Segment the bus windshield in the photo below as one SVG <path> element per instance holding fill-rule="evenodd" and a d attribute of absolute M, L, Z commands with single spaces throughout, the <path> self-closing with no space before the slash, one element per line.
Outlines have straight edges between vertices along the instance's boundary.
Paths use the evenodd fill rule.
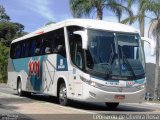
<path fill-rule="evenodd" d="M 91 70 L 95 72 L 105 74 L 114 77 L 112 76 L 117 76 L 122 77 L 120 76 L 127 77 L 136 77 L 142 74 L 144 78 L 144 70 L 145 65 L 143 52 L 140 41 L 140 38 L 138 34 L 122 33 L 124 34 L 105 31 L 97 30 L 90 30 L 92 29 L 88 30 L 88 50 L 86 50 L 87 67 Z"/>

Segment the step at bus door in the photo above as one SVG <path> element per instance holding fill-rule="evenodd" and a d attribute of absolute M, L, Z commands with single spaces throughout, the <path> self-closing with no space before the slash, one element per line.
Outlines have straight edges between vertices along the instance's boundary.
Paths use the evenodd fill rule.
<path fill-rule="evenodd" d="M 80 79 L 80 75 L 84 74 L 78 69 L 77 68 L 73 68 L 73 77 L 74 91 L 74 97 L 81 99 L 82 97 L 82 90 L 83 92 L 82 87 L 83 89 L 82 84 L 82 80 Z"/>

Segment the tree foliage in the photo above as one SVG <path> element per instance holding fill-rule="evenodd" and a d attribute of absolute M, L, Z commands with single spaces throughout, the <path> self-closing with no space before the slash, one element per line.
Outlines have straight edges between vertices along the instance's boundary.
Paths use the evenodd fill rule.
<path fill-rule="evenodd" d="M 6 13 L 5 9 L 1 4 L 0 6 L 0 21 L 9 21 L 10 19 L 10 18 Z"/>
<path fill-rule="evenodd" d="M 156 100 L 159 96 L 158 97 L 159 93 L 158 89 L 159 77 L 160 73 L 159 72 L 159 67 L 160 63 L 159 65 L 160 55 L 160 1 L 152 0 L 150 0 L 151 4 L 146 7 L 146 10 L 150 12 L 151 12 L 154 17 L 152 18 L 151 19 L 149 27 L 148 34 L 149 37 L 153 36 L 155 38 L 156 42 L 156 61 L 155 76 L 155 80 L 154 95 L 154 99 Z"/>
<path fill-rule="evenodd" d="M 144 34 L 145 30 L 144 32 L 145 28 L 145 17 L 147 17 L 146 14 L 147 10 L 147 6 L 151 4 L 152 4 L 150 0 L 127 0 L 128 4 L 128 8 L 129 7 L 131 8 L 133 4 L 137 4 L 138 8 L 138 9 L 137 13 L 132 16 L 129 16 L 120 22 L 127 24 L 127 23 L 132 24 L 137 21 L 138 21 L 141 35 L 142 36 L 144 37 Z"/>
<path fill-rule="evenodd" d="M 24 30 L 24 26 L 23 25 L 19 23 L 13 22 L 10 21 L 10 17 L 6 14 L 5 8 L 1 5 L 0 6 L 0 82 L 6 82 L 7 78 L 7 67 L 9 51 L 9 47 L 11 43 L 12 40 L 22 36 L 26 34 L 28 34 L 22 30 Z"/>
<path fill-rule="evenodd" d="M 16 38 L 20 37 L 24 35 L 23 28 L 24 30 L 24 26 L 23 25 L 19 23 L 15 23 L 11 22 L 1 21 L 0 24 L 0 41 L 4 43 L 6 46 L 10 46 L 11 41 Z"/>
<path fill-rule="evenodd" d="M 0 43 L 0 82 L 6 82 L 7 78 L 7 67 L 8 59 L 9 51 L 9 47 L 6 47 L 4 44 Z"/>
<path fill-rule="evenodd" d="M 70 0 L 70 6 L 73 16 L 76 17 L 90 16 L 90 14 L 95 12 L 97 13 L 97 17 L 95 18 L 102 20 L 103 18 L 103 10 L 105 9 L 114 13 L 117 17 L 120 22 L 121 16 L 122 18 L 122 13 L 124 12 L 128 13 L 129 16 L 132 16 L 132 11 L 128 8 L 130 7 L 125 6 L 124 3 L 126 3 L 126 0 Z"/>
<path fill-rule="evenodd" d="M 132 6 L 134 2 L 138 4 L 138 13 L 135 15 L 131 17 L 129 17 L 123 20 L 122 23 L 127 23 L 131 24 L 135 22 L 136 21 L 140 22 L 139 23 L 141 35 L 144 36 L 144 30 L 145 26 L 144 21 L 145 23 L 145 18 L 150 18 L 150 23 L 149 27 L 148 34 L 149 37 L 153 36 L 156 41 L 156 61 L 155 76 L 155 80 L 154 95 L 154 99 L 157 99 L 158 97 L 158 91 L 159 75 L 159 65 L 160 49 L 160 1 L 158 0 L 139 0 L 141 1 L 135 0 L 128 0 L 128 6 L 130 7 Z M 150 16 L 147 16 L 146 13 L 149 13 Z"/>

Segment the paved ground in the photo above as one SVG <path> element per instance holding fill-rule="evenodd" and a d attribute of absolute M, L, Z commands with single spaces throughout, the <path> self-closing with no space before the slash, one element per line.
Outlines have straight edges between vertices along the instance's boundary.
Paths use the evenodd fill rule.
<path fill-rule="evenodd" d="M 149 103 L 146 102 L 142 104 L 120 104 L 120 105 L 116 110 L 112 111 L 106 108 L 106 106 L 102 103 L 89 103 L 73 102 L 70 106 L 64 107 L 65 106 L 60 106 L 57 101 L 56 98 L 42 95 L 34 95 L 26 97 L 21 97 L 17 96 L 16 91 L 14 91 L 4 85 L 0 84 L 0 120 L 3 118 L 7 117 L 7 114 L 10 118 L 14 118 L 18 117 L 24 119 L 35 119 L 39 120 L 39 119 L 43 120 L 44 119 L 67 120 L 67 119 L 71 120 L 78 119 L 76 120 L 82 119 L 80 120 L 95 119 L 113 119 L 112 116 L 107 117 L 101 116 L 100 115 L 117 115 L 121 118 L 118 119 L 121 119 L 127 116 L 129 118 L 124 118 L 127 119 L 134 119 L 133 116 L 140 115 L 145 115 L 145 117 L 149 114 L 160 114 L 160 106 L 159 104 Z M 151 117 L 159 120 L 160 116 L 147 116 L 149 120 Z"/>

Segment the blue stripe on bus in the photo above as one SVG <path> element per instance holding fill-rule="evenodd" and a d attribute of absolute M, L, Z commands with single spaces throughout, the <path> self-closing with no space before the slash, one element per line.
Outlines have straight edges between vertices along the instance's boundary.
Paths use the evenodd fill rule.
<path fill-rule="evenodd" d="M 42 57 L 38 56 L 35 56 L 37 57 L 32 57 L 17 59 L 15 59 L 14 58 L 13 63 L 15 67 L 15 71 L 17 72 L 21 72 L 19 71 L 24 70 L 28 75 L 30 78 L 30 83 L 33 88 L 35 91 L 39 91 L 41 90 L 42 82 L 42 68 L 43 70 L 42 66 L 43 67 L 42 65 L 44 57 L 40 56 Z M 37 61 L 39 58 L 40 62 L 40 76 L 35 75 L 31 75 L 29 76 L 29 64 L 30 60 Z"/>
<path fill-rule="evenodd" d="M 43 60 L 47 59 L 47 56 L 49 55 L 43 55 L 43 56 L 27 57 L 28 58 L 13 59 L 13 66 L 15 66 L 15 71 L 19 73 L 22 69 L 23 70 L 28 74 L 29 77 L 29 63 L 31 62 L 35 62 L 36 60 L 36 63 L 39 59 L 40 65 L 40 76 L 36 75 L 38 74 L 34 75 L 30 75 L 30 80 L 31 86 L 32 86 L 34 90 L 39 91 L 43 88 L 41 88 L 42 86 L 42 82 L 43 66 Z M 57 55 L 56 66 L 56 70 L 59 71 L 66 71 L 68 70 L 67 59 L 64 57 L 60 55 Z M 52 61 L 50 62 L 54 62 L 56 61 Z"/>

